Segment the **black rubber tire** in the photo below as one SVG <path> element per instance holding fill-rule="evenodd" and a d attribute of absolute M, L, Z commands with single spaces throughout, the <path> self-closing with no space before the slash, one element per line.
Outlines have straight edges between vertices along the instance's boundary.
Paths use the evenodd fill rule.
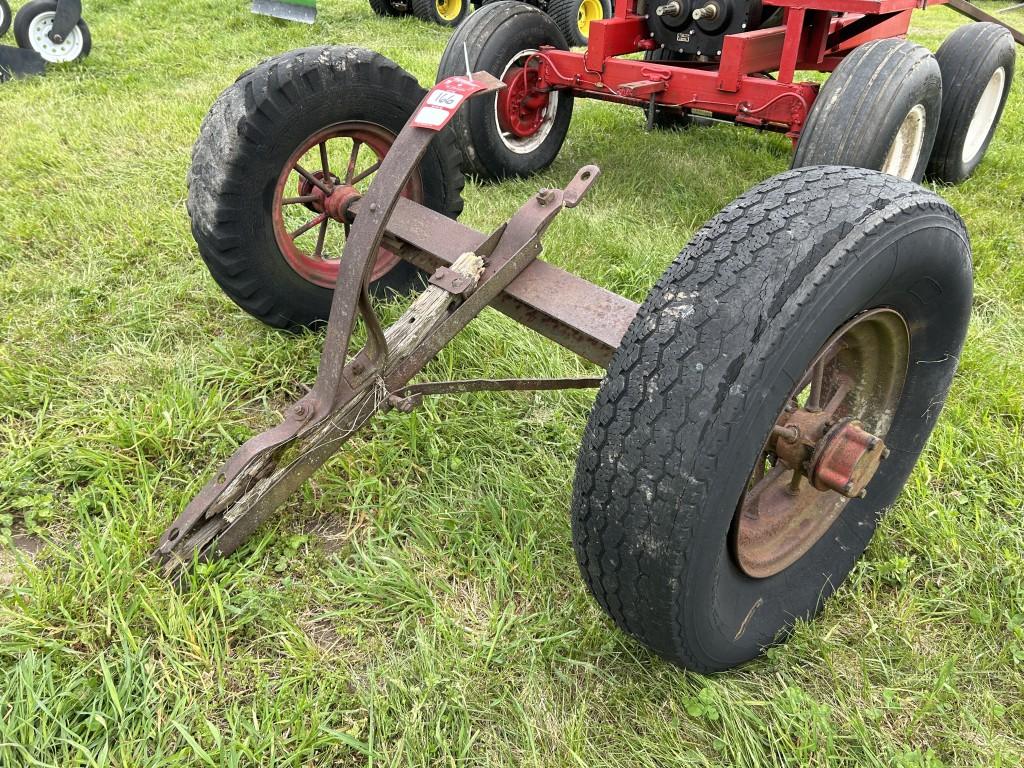
<path fill-rule="evenodd" d="M 6 34 L 10 27 L 12 22 L 12 13 L 11 8 L 7 0 L 0 0 L 0 37 Z"/>
<path fill-rule="evenodd" d="M 1010 31 L 996 24 L 981 22 L 968 24 L 954 30 L 935 53 L 942 74 L 943 90 L 942 109 L 936 138 L 927 169 L 930 178 L 947 183 L 956 183 L 967 179 L 981 162 L 998 125 L 1012 84 L 1016 54 L 1014 41 Z M 969 127 L 987 85 L 999 68 L 1004 69 L 1004 83 L 995 117 L 979 149 L 965 161 L 963 154 Z"/>
<path fill-rule="evenodd" d="M 347 120 L 371 122 L 397 135 L 426 93 L 412 76 L 390 60 L 374 52 L 347 46 L 303 48 L 265 60 L 221 94 L 204 120 L 194 147 L 188 178 L 188 209 L 200 254 L 220 288 L 242 309 L 270 326 L 291 330 L 318 326 L 327 320 L 333 291 L 306 280 L 288 265 L 275 239 L 271 213 L 276 182 L 293 151 L 323 127 Z M 433 139 L 419 167 L 424 193 L 423 204 L 454 219 L 461 213 L 464 178 L 459 167 L 460 158 L 451 134 L 446 130 Z M 419 283 L 419 271 L 404 261 L 370 286 L 376 294 L 408 291 Z"/>
<path fill-rule="evenodd" d="M 18 46 L 24 49 L 36 50 L 33 45 L 29 35 L 29 28 L 33 20 L 42 13 L 55 13 L 57 8 L 57 0 L 33 0 L 20 8 L 14 20 L 14 35 Z M 85 20 L 80 18 L 76 25 L 83 39 L 82 50 L 73 61 L 80 61 L 87 57 L 91 50 L 91 33 Z M 36 51 L 49 61 L 43 51 Z"/>
<path fill-rule="evenodd" d="M 445 27 L 458 27 L 469 15 L 471 8 L 469 0 L 461 0 L 462 5 L 458 14 L 454 19 L 448 20 L 442 17 L 438 11 L 435 0 L 411 0 L 412 13 L 418 18 Z"/>
<path fill-rule="evenodd" d="M 751 659 L 784 635 L 795 620 L 815 615 L 865 550 L 881 512 L 897 498 L 937 419 L 955 371 L 971 308 L 972 272 L 968 239 L 962 221 L 944 200 L 916 184 L 868 170 L 833 166 L 791 170 L 761 183 L 729 205 L 705 225 L 664 274 L 641 307 L 612 360 L 588 421 L 577 465 L 572 502 L 573 541 L 582 574 L 591 592 L 617 625 L 671 661 L 700 672 L 722 671 Z M 795 382 L 832 332 L 862 310 L 885 305 L 902 313 L 912 331 L 909 372 L 886 442 L 893 451 L 871 483 L 868 498 L 852 500 L 826 534 L 803 557 L 777 575 L 761 579 L 748 578 L 736 565 L 729 544 L 730 527 L 750 471 Z"/>
<path fill-rule="evenodd" d="M 814 103 L 801 133 L 791 167 L 825 164 L 839 164 L 880 170 L 902 123 L 916 105 L 923 105 L 925 112 L 925 128 L 918 162 L 908 178 L 919 183 L 923 177 L 939 124 L 942 96 L 942 80 L 937 61 L 927 49 L 904 40 L 884 39 L 871 42 L 857 48 L 844 59 L 826 81 Z"/>
<path fill-rule="evenodd" d="M 399 17 L 409 14 L 411 10 L 408 0 L 404 3 L 399 0 L 369 0 L 369 5 L 375 14 L 384 17 Z"/>
<path fill-rule="evenodd" d="M 577 23 L 580 6 L 583 0 L 549 0 L 547 7 L 547 12 L 561 31 L 569 45 L 573 47 L 586 46 L 589 38 L 582 34 Z M 603 19 L 607 19 L 612 16 L 611 0 L 601 0 Z"/>
<path fill-rule="evenodd" d="M 562 50 L 569 50 L 564 37 L 550 17 L 526 3 L 502 0 L 481 7 L 451 36 L 440 61 L 437 81 L 465 73 L 464 44 L 472 71 L 484 70 L 500 78 L 508 63 L 520 52 L 548 44 Z M 497 180 L 513 176 L 526 177 L 548 167 L 555 159 L 565 139 L 572 116 L 573 96 L 569 90 L 557 91 L 557 111 L 549 133 L 543 142 L 531 152 L 520 154 L 512 151 L 502 141 L 495 113 L 495 95 L 475 97 L 455 115 L 450 124 L 463 155 L 463 169 L 483 179 Z"/>

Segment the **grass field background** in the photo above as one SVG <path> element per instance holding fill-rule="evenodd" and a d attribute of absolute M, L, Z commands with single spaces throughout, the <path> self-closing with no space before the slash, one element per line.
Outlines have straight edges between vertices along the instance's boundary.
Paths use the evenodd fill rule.
<path fill-rule="evenodd" d="M 183 595 L 156 576 L 146 559 L 159 534 L 237 444 L 269 424 L 315 375 L 320 336 L 290 337 L 258 325 L 221 295 L 198 258 L 185 215 L 185 174 L 199 122 L 221 89 L 258 60 L 298 46 L 341 42 L 375 48 L 430 83 L 448 32 L 413 19 L 378 19 L 361 0 L 324 0 L 313 28 L 250 16 L 244 0 L 86 0 L 95 45 L 91 58 L 38 79 L 0 85 L 0 683 L 0 766 L 238 766 L 431 765 L 639 766 L 699 765 L 1016 766 L 1024 761 L 1024 219 L 1024 88 L 1015 84 L 1001 128 L 976 176 L 960 187 L 937 189 L 964 215 L 973 239 L 977 284 L 973 323 L 951 398 L 921 463 L 853 575 L 816 622 L 799 626 L 790 642 L 738 671 L 708 678 L 674 669 L 614 629 L 586 594 L 571 551 L 567 511 L 575 456 L 591 395 L 460 396 L 381 418 L 333 460 L 249 545 L 227 561 L 204 567 Z M 467 188 L 465 221 L 484 229 L 508 214 L 538 186 L 564 184 L 582 163 L 599 162 L 605 173 L 585 205 L 560 217 L 546 238 L 546 258 L 639 301 L 698 225 L 750 185 L 788 167 L 789 149 L 784 138 L 723 127 L 644 135 L 640 111 L 581 101 L 560 159 L 538 179 Z M 431 376 L 567 375 L 585 369 L 572 356 L 488 311 L 427 370 Z M 911 38 L 933 48 L 962 19 L 944 8 L 916 14 Z"/>

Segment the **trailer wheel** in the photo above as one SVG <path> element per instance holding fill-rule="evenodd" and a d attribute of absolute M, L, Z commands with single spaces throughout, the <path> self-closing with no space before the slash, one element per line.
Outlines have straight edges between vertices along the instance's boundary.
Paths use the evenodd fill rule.
<path fill-rule="evenodd" d="M 967 179 L 982 160 L 998 124 L 1011 87 L 1015 64 L 1015 48 L 1013 38 L 1007 29 L 992 23 L 972 23 L 958 28 L 944 41 L 935 55 L 942 73 L 943 89 L 942 107 L 937 136 L 928 165 L 928 176 L 940 181 L 954 183 Z"/>
<path fill-rule="evenodd" d="M 8 4 L 7 0 L 0 0 L 0 37 L 6 34 L 11 25 L 12 17 L 10 5 Z"/>
<path fill-rule="evenodd" d="M 458 27 L 470 12 L 470 0 L 411 0 L 412 13 L 422 20 L 430 22 L 447 27 Z"/>
<path fill-rule="evenodd" d="M 903 40 L 885 39 L 871 42 L 857 48 L 844 59 L 826 81 L 814 103 L 801 133 L 791 167 L 833 163 L 867 168 L 919 182 L 923 176 L 939 125 L 942 94 L 942 83 L 938 63 L 927 49 Z"/>
<path fill-rule="evenodd" d="M 397 135 L 426 94 L 414 78 L 389 59 L 367 50 L 344 46 L 298 49 L 264 61 L 221 94 L 204 120 L 193 151 L 189 176 L 188 209 L 198 250 L 215 280 L 235 303 L 268 325 L 291 330 L 320 325 L 327 320 L 343 247 L 350 224 L 346 208 L 364 192 Z M 433 140 L 403 194 L 454 219 L 462 210 L 461 190 L 464 182 L 452 136 L 445 130 Z M 406 292 L 418 283 L 419 271 L 382 247 L 371 275 L 373 293 Z"/>
<path fill-rule="evenodd" d="M 467 52 L 471 71 L 484 70 L 506 82 L 508 86 L 497 94 L 477 97 L 456 113 L 450 124 L 463 154 L 465 170 L 485 179 L 500 179 L 512 176 L 525 177 L 544 169 L 553 162 L 565 140 L 572 114 L 573 96 L 569 90 L 557 90 L 547 93 L 535 91 L 536 60 L 532 58 L 540 46 L 551 46 L 563 50 L 568 50 L 564 37 L 550 17 L 526 3 L 503 0 L 487 4 L 475 12 L 451 37 L 442 56 L 437 77 L 438 82 L 448 77 L 465 73 Z"/>
<path fill-rule="evenodd" d="M 34 50 L 46 61 L 52 63 L 67 63 L 86 58 L 91 50 L 91 33 L 84 19 L 80 19 L 64 40 L 59 43 L 52 42 L 49 37 L 57 11 L 57 0 L 34 0 L 21 7 L 14 20 L 14 36 L 19 47 Z"/>
<path fill-rule="evenodd" d="M 618 626 L 670 660 L 703 673 L 726 669 L 751 659 L 786 634 L 795 620 L 814 616 L 864 552 L 881 514 L 898 496 L 937 419 L 955 371 L 971 308 L 972 276 L 968 238 L 962 221 L 943 199 L 915 184 L 869 170 L 834 166 L 805 168 L 780 174 L 744 194 L 707 223 L 664 274 L 641 307 L 610 364 L 587 425 L 575 475 L 572 508 L 573 541 L 582 574 L 593 595 Z"/>
<path fill-rule="evenodd" d="M 371 8 L 376 15 L 388 17 L 397 17 L 407 15 L 410 11 L 409 0 L 369 0 L 369 4 Z"/>
<path fill-rule="evenodd" d="M 571 47 L 584 46 L 588 44 L 590 24 L 594 21 L 610 18 L 612 14 L 611 4 L 610 0 L 550 0 L 547 7 L 547 12 L 561 31 Z"/>

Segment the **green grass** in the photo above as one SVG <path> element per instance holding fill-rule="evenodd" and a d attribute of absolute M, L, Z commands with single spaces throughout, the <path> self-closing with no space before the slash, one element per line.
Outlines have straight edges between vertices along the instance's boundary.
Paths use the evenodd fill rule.
<path fill-rule="evenodd" d="M 0 762 L 3 766 L 682 765 L 1016 766 L 1024 760 L 1024 259 L 1024 87 L 1015 86 L 1003 123 L 977 176 L 960 187 L 938 189 L 965 217 L 973 237 L 977 284 L 973 324 L 951 398 L 925 456 L 855 572 L 817 621 L 798 627 L 792 640 L 739 671 L 708 678 L 674 669 L 614 629 L 585 593 L 571 550 L 567 515 L 572 469 L 590 398 L 584 393 L 459 397 L 430 403 L 414 414 L 389 413 L 345 449 L 250 544 L 229 560 L 201 568 L 189 592 L 174 592 L 146 562 L 158 535 L 237 443 L 275 422 L 282 407 L 314 378 L 320 337 L 288 337 L 260 326 L 222 296 L 197 258 L 184 207 L 187 158 L 201 119 L 219 91 L 260 58 L 312 43 L 345 42 L 378 49 L 429 83 L 448 33 L 416 20 L 378 20 L 361 0 L 325 0 L 313 28 L 249 16 L 244 0 L 97 0 L 85 3 L 96 46 L 87 62 L 0 89 L 0 527 L 17 535 L 0 546 Z M 722 127 L 645 136 L 639 110 L 579 102 L 566 147 L 552 168 L 536 180 L 467 188 L 465 221 L 482 229 L 497 222 L 539 186 L 565 183 L 582 163 L 599 162 L 605 174 L 583 207 L 563 215 L 546 237 L 546 258 L 638 301 L 698 225 L 748 186 L 787 167 L 790 152 L 783 138 Z M 572 356 L 489 311 L 429 367 L 430 375 L 566 375 L 583 369 Z M 943 8 L 916 15 L 912 37 L 934 48 L 961 19 Z"/>

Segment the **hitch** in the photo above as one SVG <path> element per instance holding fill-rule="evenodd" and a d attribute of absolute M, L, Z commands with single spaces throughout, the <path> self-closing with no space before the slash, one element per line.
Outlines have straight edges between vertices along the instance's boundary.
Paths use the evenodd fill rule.
<path fill-rule="evenodd" d="M 543 189 L 528 199 L 509 220 L 485 237 L 447 219 L 430 218 L 426 208 L 399 197 L 433 137 L 469 98 L 499 90 L 504 84 L 484 72 L 447 79 L 433 88 L 393 143 L 365 197 L 354 204 L 355 220 L 343 251 L 317 379 L 310 392 L 291 407 L 280 424 L 247 441 L 231 456 L 162 535 L 153 556 L 168 576 L 177 577 L 196 558 L 203 560 L 232 553 L 320 466 L 377 413 L 395 407 L 405 410 L 424 394 L 458 391 L 509 389 L 547 389 L 596 386 L 598 379 L 454 382 L 408 387 L 410 380 L 485 307 L 494 302 L 502 311 L 503 292 L 535 262 L 542 248 L 540 237 L 563 208 L 576 206 L 601 174 L 596 166 L 583 166 L 564 189 Z M 370 302 L 368 287 L 372 264 L 382 243 L 421 265 L 441 263 L 430 283 L 394 324 L 384 330 Z M 470 232 L 477 244 L 447 264 L 439 246 L 410 243 L 418 237 L 438 244 L 466 238 Z M 363 349 L 349 355 L 353 329 L 360 316 L 368 331 Z M 620 299 L 619 313 L 611 315 L 623 327 L 636 311 L 633 304 Z M 424 229 L 443 227 L 452 230 L 448 236 L 424 238 Z M 607 301 L 604 290 L 591 286 L 597 298 Z"/>

